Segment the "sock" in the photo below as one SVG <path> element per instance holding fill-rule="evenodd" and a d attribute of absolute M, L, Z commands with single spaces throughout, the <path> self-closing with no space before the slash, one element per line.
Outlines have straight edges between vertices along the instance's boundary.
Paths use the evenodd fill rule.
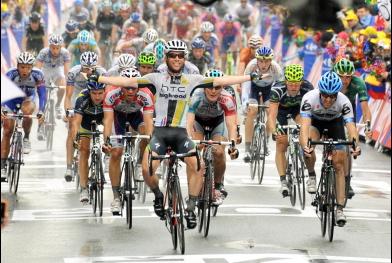
<path fill-rule="evenodd" d="M 281 183 L 282 181 L 286 181 L 286 175 L 281 175 L 280 178 Z"/>
<path fill-rule="evenodd" d="M 120 197 L 120 186 L 112 186 L 112 190 L 114 198 L 115 199 Z"/>
<path fill-rule="evenodd" d="M 250 148 L 251 142 L 245 142 L 245 151 L 248 152 L 250 151 Z"/>
<path fill-rule="evenodd" d="M 186 210 L 189 211 L 194 211 L 196 202 L 198 198 L 197 196 L 193 196 L 189 195 L 189 199 L 187 201 L 187 206 Z"/>
<path fill-rule="evenodd" d="M 214 189 L 221 189 L 219 188 L 223 187 L 223 183 L 215 183 L 214 187 L 216 188 Z"/>

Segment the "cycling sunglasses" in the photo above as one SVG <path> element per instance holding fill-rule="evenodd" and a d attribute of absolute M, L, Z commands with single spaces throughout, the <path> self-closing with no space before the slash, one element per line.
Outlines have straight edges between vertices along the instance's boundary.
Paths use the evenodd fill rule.
<path fill-rule="evenodd" d="M 172 53 L 167 53 L 167 57 L 170 58 L 175 58 L 179 57 L 177 58 L 183 59 L 185 58 L 185 54 L 183 53 L 174 53 L 170 52 Z"/>
<path fill-rule="evenodd" d="M 338 95 L 339 94 L 332 94 L 320 93 L 321 96 L 326 99 L 328 98 L 332 99 L 336 99 Z"/>

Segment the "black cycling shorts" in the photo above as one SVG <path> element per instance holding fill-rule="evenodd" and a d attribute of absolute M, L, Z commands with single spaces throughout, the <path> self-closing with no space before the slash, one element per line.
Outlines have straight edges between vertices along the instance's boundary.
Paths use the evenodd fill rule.
<path fill-rule="evenodd" d="M 288 117 L 291 117 L 294 121 L 298 114 L 300 114 L 300 107 L 298 106 L 299 107 L 295 107 L 285 108 L 279 107 L 277 117 L 277 119 L 280 125 L 287 125 L 288 123 Z"/>
<path fill-rule="evenodd" d="M 321 136 L 322 136 L 324 129 L 328 129 L 327 136 L 328 138 L 332 138 L 334 141 L 341 140 L 346 140 L 345 132 L 344 127 L 344 122 L 342 117 L 329 121 L 322 120 L 312 119 L 312 126 L 316 128 Z"/>
<path fill-rule="evenodd" d="M 189 138 L 187 132 L 185 128 L 163 127 L 154 127 L 154 129 L 151 140 L 150 139 L 149 147 L 151 151 L 156 153 L 159 155 L 164 155 L 167 151 L 167 147 L 170 146 L 173 151 L 179 154 L 186 153 L 190 152 L 191 150 L 195 149 L 195 145 L 193 141 Z"/>
<path fill-rule="evenodd" d="M 260 97 L 262 97 L 264 103 L 270 99 L 271 88 L 273 86 L 271 85 L 264 87 L 260 87 L 256 85 L 252 82 L 251 85 L 251 89 L 249 99 L 253 99 L 257 100 L 258 104 L 260 101 Z"/>

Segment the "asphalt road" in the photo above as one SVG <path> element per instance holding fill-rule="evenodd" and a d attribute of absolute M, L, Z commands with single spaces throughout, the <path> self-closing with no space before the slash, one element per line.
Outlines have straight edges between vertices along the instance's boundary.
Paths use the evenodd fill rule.
<path fill-rule="evenodd" d="M 279 180 L 274 163 L 274 147 L 271 142 L 272 153 L 267 159 L 265 176 L 262 185 L 250 180 L 248 165 L 239 160 L 228 162 L 225 183 L 229 196 L 221 206 L 217 216 L 211 220 L 210 234 L 206 239 L 195 230 L 186 230 L 186 251 L 184 256 L 172 249 L 171 238 L 163 222 L 156 217 L 152 208 L 153 195 L 149 192 L 145 205 L 136 200 L 134 210 L 134 224 L 131 230 L 126 229 L 125 218 L 112 216 L 109 210 L 112 195 L 109 183 L 104 191 L 104 213 L 102 218 L 93 216 L 91 205 L 83 206 L 79 201 L 79 195 L 73 183 L 66 183 L 63 177 L 65 169 L 65 158 L 64 143 L 66 130 L 63 121 L 58 121 L 55 133 L 55 144 L 53 152 L 46 152 L 44 143 L 38 142 L 32 134 L 32 152 L 25 156 L 25 164 L 21 169 L 20 187 L 16 196 L 8 194 L 8 183 L 1 183 L 2 198 L 7 198 L 10 203 L 10 224 L 1 231 L 1 262 L 7 263 L 32 262 L 204 262 L 212 263 L 235 262 L 391 262 L 391 171 L 390 156 L 378 153 L 369 146 L 363 145 L 363 154 L 355 161 L 353 185 L 357 195 L 349 202 L 346 212 L 349 221 L 344 228 L 336 228 L 334 241 L 330 243 L 327 239 L 321 237 L 319 221 L 310 202 L 311 195 L 307 195 L 306 207 L 303 212 L 298 206 L 292 207 L 288 198 L 282 198 L 279 192 Z M 185 176 L 182 176 L 182 186 L 186 186 Z"/>

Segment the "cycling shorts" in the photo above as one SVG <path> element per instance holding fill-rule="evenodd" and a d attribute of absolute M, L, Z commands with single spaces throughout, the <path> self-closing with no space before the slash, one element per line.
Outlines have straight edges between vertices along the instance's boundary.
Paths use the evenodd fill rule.
<path fill-rule="evenodd" d="M 300 107 L 298 106 L 299 107 L 281 108 L 278 109 L 277 120 L 281 126 L 289 124 L 288 123 L 288 118 L 290 115 L 292 119 L 295 120 L 295 119 L 300 113 Z"/>
<path fill-rule="evenodd" d="M 195 145 L 193 141 L 189 138 L 187 132 L 185 128 L 169 127 L 154 127 L 154 131 L 151 139 L 149 145 L 149 149 L 153 152 L 157 153 L 159 155 L 164 155 L 167 151 L 167 147 L 171 147 L 173 151 L 179 154 L 186 153 L 190 152 L 191 150 L 195 149 Z"/>
<path fill-rule="evenodd" d="M 129 114 L 122 114 L 114 112 L 114 115 L 113 134 L 118 135 L 124 135 L 126 131 L 126 127 L 125 126 L 126 122 L 129 122 L 133 130 L 137 132 L 140 126 L 144 125 L 143 119 L 143 115 L 141 111 L 137 111 Z M 117 147 L 122 148 L 123 146 L 122 140 L 117 139 L 115 140 L 111 140 L 112 147 Z"/>
<path fill-rule="evenodd" d="M 55 84 L 59 79 L 64 79 L 65 81 L 64 68 L 63 66 L 59 66 L 60 67 L 49 68 L 45 68 L 44 66 L 43 70 L 45 82 L 48 86 L 49 85 L 51 81 Z"/>
<path fill-rule="evenodd" d="M 102 124 L 103 117 L 103 113 L 101 114 L 94 115 L 84 114 L 82 118 L 81 129 L 83 129 L 88 132 L 89 131 L 91 131 L 91 123 L 94 119 L 95 120 L 97 124 Z"/>
<path fill-rule="evenodd" d="M 311 125 L 318 130 L 318 131 L 321 137 L 325 128 L 326 129 L 328 130 L 327 135 L 328 138 L 332 138 L 334 141 L 341 140 L 346 140 L 345 132 L 344 127 L 344 122 L 342 117 L 340 117 L 330 121 L 320 120 L 314 119 L 313 117 Z M 336 147 L 337 150 L 344 150 L 345 146 L 341 145 Z"/>
<path fill-rule="evenodd" d="M 193 127 L 196 132 L 204 133 L 202 134 L 206 135 L 206 129 L 210 131 L 210 138 L 212 139 L 215 135 L 221 136 L 225 136 L 226 134 L 225 124 L 223 115 L 221 115 L 221 116 L 207 120 L 199 119 L 196 115 L 195 122 Z"/>
<path fill-rule="evenodd" d="M 225 37 L 223 38 L 220 50 L 220 54 L 226 54 L 230 48 L 231 46 L 235 41 L 235 36 L 228 36 L 230 37 Z"/>
<path fill-rule="evenodd" d="M 263 102 L 265 102 L 269 101 L 270 97 L 271 89 L 272 86 L 271 85 L 264 87 L 260 87 L 256 85 L 252 82 L 251 84 L 251 88 L 250 92 L 249 101 L 251 103 L 250 99 L 256 100 L 258 104 L 260 101 L 260 97 L 262 97 Z"/>

